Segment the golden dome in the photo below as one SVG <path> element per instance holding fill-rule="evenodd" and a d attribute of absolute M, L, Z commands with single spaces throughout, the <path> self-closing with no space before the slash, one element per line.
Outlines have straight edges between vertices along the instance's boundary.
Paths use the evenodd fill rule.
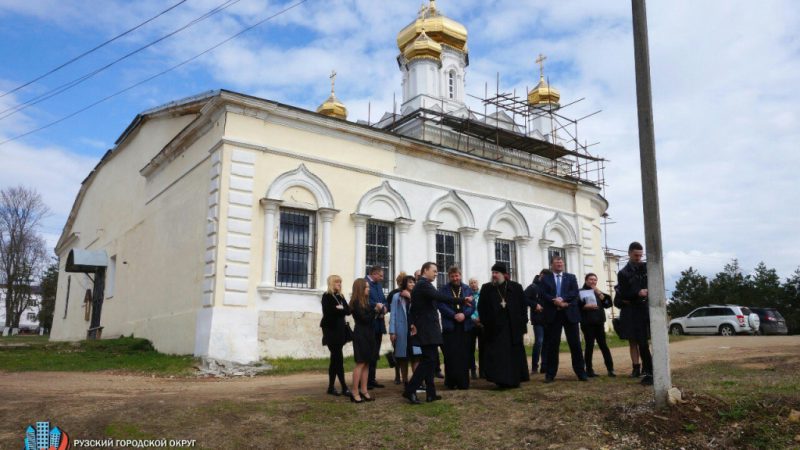
<path fill-rule="evenodd" d="M 317 112 L 324 115 L 341 119 L 345 120 L 347 117 L 347 110 L 344 104 L 338 101 L 338 100 L 332 92 L 330 97 L 323 103 L 317 108 Z"/>
<path fill-rule="evenodd" d="M 558 90 L 549 86 L 544 77 L 544 61 L 548 58 L 540 53 L 535 62 L 540 65 L 540 80 L 536 87 L 528 93 L 528 102 L 530 106 L 545 105 L 559 105 L 560 95 Z"/>
<path fill-rule="evenodd" d="M 437 42 L 429 37 L 423 29 L 416 39 L 409 45 L 407 45 L 403 53 L 406 60 L 410 61 L 419 58 L 424 58 L 440 60 L 442 50 L 442 46 Z"/>
<path fill-rule="evenodd" d="M 318 113 L 331 117 L 346 120 L 347 116 L 347 110 L 344 104 L 339 101 L 335 96 L 334 89 L 336 72 L 332 71 L 330 78 L 331 78 L 331 93 L 327 100 L 320 105 L 317 109 Z"/>
<path fill-rule="evenodd" d="M 442 45 L 446 45 L 461 51 L 467 52 L 467 29 L 461 24 L 441 14 L 436 7 L 435 0 L 430 0 L 429 5 L 421 8 L 417 19 L 400 31 L 397 37 L 397 44 L 400 52 L 405 54 L 406 48 L 417 39 L 417 38 L 423 31 L 433 40 Z"/>
<path fill-rule="evenodd" d="M 560 99 L 560 93 L 556 88 L 550 87 L 545 80 L 542 74 L 539 82 L 535 88 L 528 93 L 528 103 L 533 106 L 537 105 L 558 104 Z"/>

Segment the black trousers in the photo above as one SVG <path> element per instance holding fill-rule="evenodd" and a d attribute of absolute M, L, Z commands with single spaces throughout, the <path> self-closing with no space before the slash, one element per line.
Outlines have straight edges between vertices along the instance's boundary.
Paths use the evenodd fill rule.
<path fill-rule="evenodd" d="M 477 338 L 478 356 L 478 370 L 480 378 L 485 378 L 486 360 L 486 349 L 485 351 L 486 344 L 484 335 L 484 331 L 483 327 L 477 327 L 473 329 L 476 331 Z"/>
<path fill-rule="evenodd" d="M 426 387 L 426 394 L 428 398 L 435 396 L 436 392 L 434 381 L 435 370 L 436 366 L 436 361 L 438 353 L 438 345 L 423 345 L 421 348 L 421 361 L 415 370 L 405 390 L 408 395 L 415 393 L 424 380 Z"/>
<path fill-rule="evenodd" d="M 342 388 L 346 390 L 347 386 L 344 374 L 344 370 L 343 345 L 327 345 L 330 352 L 330 361 L 328 373 L 329 379 L 329 388 L 333 388 L 336 377 L 338 379 Z"/>
<path fill-rule="evenodd" d="M 563 329 L 569 345 L 571 355 L 573 370 L 578 377 L 585 376 L 585 370 L 583 356 L 581 347 L 578 323 L 571 323 L 563 312 L 559 311 L 554 321 L 546 325 L 545 334 L 545 342 L 547 359 L 546 364 L 546 377 L 551 379 L 555 377 L 557 373 L 559 364 L 559 348 L 561 340 L 561 334 Z"/>
<path fill-rule="evenodd" d="M 477 341 L 479 332 L 478 327 L 473 327 L 468 333 L 468 369 L 473 370 L 477 369 L 476 365 L 475 354 Z"/>
<path fill-rule="evenodd" d="M 584 335 L 585 343 L 584 359 L 587 372 L 592 371 L 593 357 L 593 350 L 596 341 L 603 356 L 604 363 L 608 371 L 613 371 L 613 360 L 608 346 L 606 340 L 606 336 L 604 322 L 597 324 L 580 324 Z"/>
<path fill-rule="evenodd" d="M 653 363 L 648 340 L 640 340 L 636 341 L 639 349 L 640 356 L 642 363 L 642 375 L 653 375 Z"/>
<path fill-rule="evenodd" d="M 376 348 L 375 356 L 369 364 L 368 384 L 373 384 L 377 383 L 376 378 L 376 374 L 377 364 L 380 358 L 380 351 L 382 340 L 382 333 L 375 333 L 374 336 L 375 336 Z"/>

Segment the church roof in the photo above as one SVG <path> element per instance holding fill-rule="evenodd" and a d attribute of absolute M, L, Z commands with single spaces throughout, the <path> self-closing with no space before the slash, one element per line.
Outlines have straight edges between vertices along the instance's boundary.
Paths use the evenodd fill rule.
<path fill-rule="evenodd" d="M 124 143 L 146 122 L 156 117 L 198 114 L 197 118 L 191 122 L 163 147 L 140 172 L 145 175 L 163 164 L 183 148 L 180 144 L 184 138 L 192 134 L 197 126 L 207 117 L 203 110 L 209 110 L 213 102 L 224 102 L 244 103 L 248 106 L 282 110 L 297 118 L 303 115 L 323 119 L 333 127 L 347 127 L 362 134 L 367 132 L 371 137 L 388 139 L 395 143 L 402 141 L 451 152 L 456 151 L 435 143 L 404 135 L 393 130 L 380 128 L 364 123 L 344 121 L 302 108 L 225 89 L 219 89 L 180 99 L 139 113 L 117 139 L 114 148 L 108 150 L 82 183 L 55 249 L 58 254 L 63 246 L 71 240 L 70 231 L 85 194 L 99 170 L 119 151 L 124 149 Z M 497 132 L 496 127 L 488 127 L 468 118 L 449 117 L 455 130 L 477 137 L 488 136 Z M 521 139 L 529 144 L 530 138 L 505 130 L 501 130 L 504 143 L 510 145 L 520 145 Z M 564 156 L 563 150 L 556 149 L 552 146 L 546 146 L 541 148 L 543 156 L 554 158 Z M 592 184 L 582 180 L 557 177 L 566 181 Z M 480 158 L 474 155 L 465 155 L 472 158 Z"/>

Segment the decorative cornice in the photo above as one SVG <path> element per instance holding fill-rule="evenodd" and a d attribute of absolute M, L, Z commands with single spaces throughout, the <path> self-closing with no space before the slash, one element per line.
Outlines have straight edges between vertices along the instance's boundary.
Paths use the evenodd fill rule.
<path fill-rule="evenodd" d="M 549 248 L 555 242 L 552 240 L 544 239 L 540 239 L 538 242 L 540 247 L 543 248 Z"/>
<path fill-rule="evenodd" d="M 350 215 L 352 219 L 357 227 L 362 227 L 366 225 L 367 220 L 368 220 L 373 216 L 362 214 L 354 213 Z"/>
<path fill-rule="evenodd" d="M 478 230 L 477 228 L 471 227 L 461 227 L 457 230 L 463 237 L 468 238 L 470 238 L 476 234 Z"/>
<path fill-rule="evenodd" d="M 333 222 L 334 218 L 340 211 L 335 209 L 329 208 L 318 208 L 318 212 L 320 216 L 320 219 L 324 222 Z"/>
<path fill-rule="evenodd" d="M 438 230 L 438 229 L 443 223 L 443 222 L 432 220 L 427 220 L 423 222 L 423 226 L 426 231 L 429 232 Z"/>

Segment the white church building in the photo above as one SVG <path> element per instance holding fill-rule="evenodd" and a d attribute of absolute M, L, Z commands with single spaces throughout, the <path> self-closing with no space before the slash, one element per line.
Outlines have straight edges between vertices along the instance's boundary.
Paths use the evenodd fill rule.
<path fill-rule="evenodd" d="M 250 363 L 266 357 L 307 357 L 328 355 L 321 343 L 320 298 L 330 274 L 341 275 L 347 295 L 354 277 L 363 277 L 369 265 L 385 266 L 387 290 L 399 271 L 412 273 L 426 261 L 460 265 L 465 276 L 488 282 L 492 263 L 499 260 L 508 263 L 516 280 L 527 286 L 555 253 L 565 256 L 568 270 L 580 277 L 595 271 L 605 286 L 607 268 L 602 246 L 601 222 L 608 205 L 600 184 L 576 174 L 578 155 L 543 113 L 559 109 L 559 93 L 542 79 L 524 100 L 523 124 L 508 107 L 484 116 L 466 108 L 464 78 L 468 63 L 466 27 L 443 15 L 432 0 L 398 36 L 398 62 L 403 78 L 403 101 L 397 113 L 387 113 L 378 123 L 348 122 L 346 108 L 334 94 L 315 112 L 223 89 L 180 100 L 140 113 L 83 182 L 56 249 L 62 263 L 51 340 L 84 340 L 89 325 L 83 293 L 93 285 L 88 275 L 66 272 L 67 255 L 74 249 L 104 252 L 107 258 L 101 322 L 103 338 L 129 334 L 150 339 L 159 351 Z"/>

